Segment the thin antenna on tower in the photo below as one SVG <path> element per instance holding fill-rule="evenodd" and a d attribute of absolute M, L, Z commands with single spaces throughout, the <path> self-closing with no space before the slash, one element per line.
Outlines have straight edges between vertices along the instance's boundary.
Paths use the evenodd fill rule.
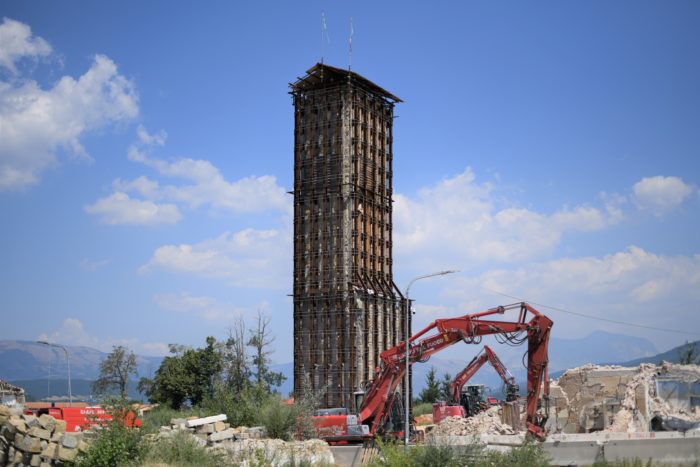
<path fill-rule="evenodd" d="M 350 24 L 349 45 L 349 68 L 348 66 L 349 71 L 351 71 L 352 63 L 352 40 L 354 32 L 353 27 L 353 20 L 351 16 L 350 19 Z"/>
<path fill-rule="evenodd" d="M 325 63 L 324 62 L 324 50 L 326 41 L 330 44 L 330 40 L 328 34 L 326 20 L 325 12 L 323 10 L 321 13 L 321 64 Z"/>

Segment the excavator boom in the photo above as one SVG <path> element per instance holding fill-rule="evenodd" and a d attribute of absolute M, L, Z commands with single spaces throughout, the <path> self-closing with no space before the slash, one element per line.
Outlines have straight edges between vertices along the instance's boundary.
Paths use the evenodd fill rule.
<path fill-rule="evenodd" d="M 527 303 L 517 303 L 459 317 L 436 320 L 404 342 L 381 353 L 382 364 L 378 369 L 366 393 L 358 415 L 358 422 L 369 425 L 369 430 L 372 435 L 379 433 L 388 415 L 396 388 L 401 382 L 406 370 L 405 359 L 407 352 L 409 357 L 409 366 L 414 363 L 426 361 L 430 356 L 460 341 L 467 343 L 478 343 L 482 335 L 499 335 L 513 343 L 528 342 L 527 361 L 527 390 L 526 421 L 528 431 L 538 437 L 545 436 L 544 425 L 547 416 L 537 415 L 537 404 L 542 387 L 545 401 L 548 402 L 549 384 L 547 372 L 548 362 L 548 345 L 552 321 Z M 513 321 L 498 321 L 490 318 L 518 309 L 518 319 Z"/>
<path fill-rule="evenodd" d="M 517 393 L 517 387 L 514 376 L 509 372 L 495 353 L 488 345 L 484 345 L 482 351 L 474 357 L 470 363 L 457 375 L 450 385 L 450 391 L 453 403 L 459 403 L 463 387 L 487 361 L 492 365 L 508 389 L 507 394 Z M 516 388 L 514 391 L 512 388 Z"/>

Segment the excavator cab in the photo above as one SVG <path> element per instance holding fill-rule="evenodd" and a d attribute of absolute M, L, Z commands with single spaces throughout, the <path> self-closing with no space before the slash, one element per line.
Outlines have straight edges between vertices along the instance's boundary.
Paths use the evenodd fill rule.
<path fill-rule="evenodd" d="M 470 417 L 487 408 L 487 405 L 484 398 L 486 389 L 484 385 L 478 384 L 480 385 L 468 385 L 464 387 L 460 397 L 460 404 L 464 408 L 466 417 Z"/>

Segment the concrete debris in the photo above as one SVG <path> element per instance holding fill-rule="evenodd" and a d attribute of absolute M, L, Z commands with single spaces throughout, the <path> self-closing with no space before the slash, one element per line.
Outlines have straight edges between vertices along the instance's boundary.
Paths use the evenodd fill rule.
<path fill-rule="evenodd" d="M 501 407 L 494 406 L 471 417 L 466 418 L 458 417 L 447 417 L 431 431 L 430 436 L 467 436 L 480 434 L 501 435 L 507 435 L 518 434 L 510 425 L 501 422 Z"/>
<path fill-rule="evenodd" d="M 248 439 L 232 442 L 223 443 L 219 448 L 224 450 L 227 456 L 237 465 L 245 467 L 264 464 L 272 466 L 303 465 L 335 465 L 334 457 L 328 444 L 321 440 L 312 440 L 287 442 L 277 439 Z"/>
<path fill-rule="evenodd" d="M 224 423 L 226 415 L 219 415 L 201 419 L 192 420 L 172 419 L 170 426 L 162 426 L 155 440 L 166 438 L 182 432 L 189 434 L 196 442 L 210 450 L 220 451 L 232 460 L 235 465 L 247 466 L 260 465 L 264 456 L 264 465 L 278 466 L 285 465 L 314 465 L 318 463 L 325 465 L 330 465 L 334 464 L 333 456 L 327 443 L 320 440 L 313 440 L 301 442 L 287 442 L 277 439 L 266 439 L 266 429 L 262 427 L 230 427 L 229 423 Z"/>
<path fill-rule="evenodd" d="M 635 367 L 588 365 L 568 370 L 550 386 L 550 417 L 547 427 L 548 431 L 556 433 L 586 433 L 598 431 L 629 433 L 668 430 L 674 430 L 676 426 L 692 430 L 700 421 L 700 365 L 679 365 L 665 362 L 661 365 L 645 364 Z"/>

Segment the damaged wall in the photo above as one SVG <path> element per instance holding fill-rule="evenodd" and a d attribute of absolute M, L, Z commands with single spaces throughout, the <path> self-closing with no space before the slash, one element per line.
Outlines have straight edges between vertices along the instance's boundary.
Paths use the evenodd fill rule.
<path fill-rule="evenodd" d="M 552 382 L 550 390 L 550 418 L 546 427 L 550 432 L 573 433 L 584 433 L 598 431 L 627 432 L 642 432 L 651 430 L 672 429 L 671 426 L 689 428 L 700 421 L 700 366 L 664 363 L 659 366 L 648 364 L 632 367 L 587 365 L 568 370 L 559 379 Z M 661 423 L 676 420 L 682 423 Z"/>

